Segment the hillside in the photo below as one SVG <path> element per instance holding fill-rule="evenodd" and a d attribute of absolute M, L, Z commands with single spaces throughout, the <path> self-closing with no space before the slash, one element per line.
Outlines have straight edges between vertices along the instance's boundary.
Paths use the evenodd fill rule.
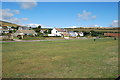
<path fill-rule="evenodd" d="M 4 21 L 1 21 L 0 19 L 0 25 L 1 23 L 4 27 L 4 25 L 17 27 L 17 26 L 21 26 L 13 23 L 12 23 Z"/>
<path fill-rule="evenodd" d="M 84 31 L 88 32 L 92 31 L 105 32 L 119 32 L 120 28 L 116 27 L 114 27 L 108 28 L 110 27 L 106 28 L 108 27 L 104 27 L 102 28 L 66 28 L 67 31 L 80 31 L 78 32 Z"/>

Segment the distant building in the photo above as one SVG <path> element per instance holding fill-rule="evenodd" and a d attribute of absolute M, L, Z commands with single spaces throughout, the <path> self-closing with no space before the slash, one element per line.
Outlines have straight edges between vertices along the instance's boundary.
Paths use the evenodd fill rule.
<path fill-rule="evenodd" d="M 80 36 L 84 36 L 84 33 L 82 32 L 78 32 L 78 33 Z"/>
<path fill-rule="evenodd" d="M 104 36 L 108 36 L 115 37 L 120 37 L 120 33 L 104 33 Z"/>
<path fill-rule="evenodd" d="M 76 32 L 71 31 L 67 32 L 69 33 L 71 37 L 77 37 L 78 35 L 83 36 L 84 36 L 84 33 L 82 32 Z"/>
<path fill-rule="evenodd" d="M 38 34 L 33 30 L 17 30 L 14 34 L 16 35 L 14 36 L 23 35 L 33 35 L 34 36 Z"/>
<path fill-rule="evenodd" d="M 28 27 L 21 26 L 23 27 L 19 27 L 18 30 L 30 30 L 30 28 Z"/>
<path fill-rule="evenodd" d="M 65 29 L 55 28 L 51 31 L 51 33 L 52 35 L 57 36 L 62 36 L 63 33 L 67 31 Z"/>
<path fill-rule="evenodd" d="M 41 33 L 43 33 L 47 30 L 40 30 Z"/>
<path fill-rule="evenodd" d="M 71 31 L 68 31 L 68 33 L 69 33 L 71 37 L 76 37 L 76 36 L 75 32 Z"/>
<path fill-rule="evenodd" d="M 4 26 L 0 26 L 0 28 L 4 29 L 5 30 L 15 30 L 9 26 L 5 25 Z"/>
<path fill-rule="evenodd" d="M 49 29 L 41 29 L 40 32 L 44 34 L 45 33 L 49 31 Z"/>
<path fill-rule="evenodd" d="M 50 32 L 52 33 L 47 35 L 50 36 L 61 36 L 62 37 L 67 36 L 71 37 L 69 36 L 73 37 L 77 37 L 78 35 L 83 36 L 84 36 L 84 33 L 83 32 L 79 32 L 67 31 L 65 29 L 55 28 Z"/>
<path fill-rule="evenodd" d="M 5 33 L 5 34 L 9 33 L 9 30 L 1 29 L 0 30 L 0 34 Z"/>
<path fill-rule="evenodd" d="M 0 35 L 3 33 L 7 34 L 8 32 L 9 34 L 9 27 L 7 26 L 0 26 Z"/>

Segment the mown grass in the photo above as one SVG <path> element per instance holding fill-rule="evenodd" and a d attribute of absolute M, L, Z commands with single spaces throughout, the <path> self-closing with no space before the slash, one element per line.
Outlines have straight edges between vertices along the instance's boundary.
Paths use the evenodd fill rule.
<path fill-rule="evenodd" d="M 25 38 L 21 40 L 44 40 L 46 38 L 42 37 L 35 37 L 25 36 L 27 37 L 23 37 Z"/>
<path fill-rule="evenodd" d="M 3 50 L 3 77 L 8 78 L 31 78 L 29 77 L 36 78 L 116 78 L 118 74 L 118 45 L 117 40 L 109 39 L 97 39 L 94 43 L 93 39 L 90 39 L 86 40 L 68 40 L 54 41 L 34 42 L 16 42 L 8 43 L 6 42 L 2 44 Z"/>
<path fill-rule="evenodd" d="M 63 39 L 65 38 L 59 37 L 47 37 L 37 36 L 31 37 L 33 36 L 23 36 L 25 37 L 21 40 L 54 40 L 58 39 L 56 40 Z M 20 38 L 14 37 L 14 39 L 18 39 Z"/>

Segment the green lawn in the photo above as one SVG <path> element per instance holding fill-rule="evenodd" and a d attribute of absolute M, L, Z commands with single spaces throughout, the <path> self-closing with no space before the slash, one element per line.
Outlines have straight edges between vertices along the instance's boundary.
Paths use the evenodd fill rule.
<path fill-rule="evenodd" d="M 44 40 L 46 38 L 42 37 L 34 37 L 26 36 L 26 38 L 25 36 L 23 40 Z"/>
<path fill-rule="evenodd" d="M 94 42 L 93 39 L 90 39 L 86 40 L 69 40 L 53 41 L 33 42 L 12 42 L 10 43 L 6 42 L 2 44 L 3 48 L 3 77 L 8 78 L 16 78 L 20 77 L 31 78 L 116 78 L 118 74 L 118 44 L 117 40 L 109 39 L 99 39 Z"/>

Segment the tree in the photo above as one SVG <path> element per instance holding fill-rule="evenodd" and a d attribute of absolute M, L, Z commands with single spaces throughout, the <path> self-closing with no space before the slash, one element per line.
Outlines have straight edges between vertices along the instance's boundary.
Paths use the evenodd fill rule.
<path fill-rule="evenodd" d="M 40 32 L 41 28 L 40 24 L 36 29 L 35 27 L 35 30 L 38 34 Z"/>
<path fill-rule="evenodd" d="M 80 32 L 76 30 L 75 30 L 72 32 Z"/>
<path fill-rule="evenodd" d="M 51 30 L 49 28 L 48 30 L 48 34 L 51 34 Z"/>
<path fill-rule="evenodd" d="M 95 37 L 96 36 L 98 35 L 97 32 L 96 32 L 92 30 L 93 31 L 90 31 L 91 36 Z"/>
<path fill-rule="evenodd" d="M 80 37 L 80 34 L 78 34 L 77 37 Z"/>
<path fill-rule="evenodd" d="M 29 30 L 32 30 L 32 27 L 29 27 Z"/>
<path fill-rule="evenodd" d="M 99 36 L 103 36 L 104 34 L 104 32 L 100 32 L 94 31 L 93 30 L 89 32 L 92 32 L 90 33 L 92 37 L 93 36 L 94 37 Z"/>
<path fill-rule="evenodd" d="M 18 30 L 20 26 L 17 26 L 16 29 Z"/>
<path fill-rule="evenodd" d="M 15 27 L 14 26 L 10 27 L 14 29 Z"/>
<path fill-rule="evenodd" d="M 10 29 L 9 33 L 13 33 L 12 29 L 11 31 Z"/>
<path fill-rule="evenodd" d="M 41 26 L 39 24 L 38 29 L 41 29 Z"/>

